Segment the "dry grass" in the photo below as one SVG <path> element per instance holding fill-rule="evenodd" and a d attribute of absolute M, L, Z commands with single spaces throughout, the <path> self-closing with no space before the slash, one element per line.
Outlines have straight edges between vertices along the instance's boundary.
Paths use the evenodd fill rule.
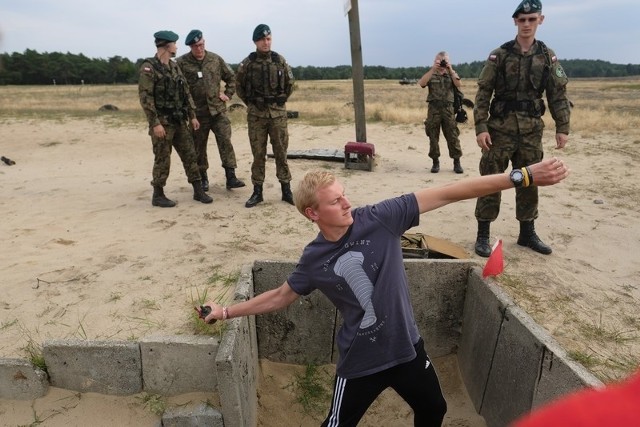
<path fill-rule="evenodd" d="M 119 108 L 117 115 L 123 122 L 145 122 L 138 100 L 136 85 L 71 86 L 0 86 L 0 114 L 5 117 L 63 119 L 67 117 L 80 117 L 101 116 L 113 118 L 116 114 L 97 111 L 99 107 L 111 103 Z M 570 81 L 569 94 L 575 106 L 572 115 L 572 131 L 580 133 L 621 132 L 637 131 L 640 127 L 640 77 L 621 79 L 575 79 Z M 299 81 L 288 105 L 289 109 L 301 112 L 298 121 L 312 125 L 336 125 L 354 122 L 353 99 L 353 86 L 350 80 L 333 81 Z M 390 80 L 365 80 L 365 111 L 367 122 L 384 122 L 390 124 L 414 124 L 422 122 L 426 115 L 426 90 L 416 86 L 405 86 Z M 475 98 L 476 82 L 472 79 L 463 80 L 463 91 L 469 99 Z M 230 115 L 235 123 L 244 123 L 244 114 L 241 109 Z M 546 121 L 551 127 L 553 123 L 547 112 Z"/>

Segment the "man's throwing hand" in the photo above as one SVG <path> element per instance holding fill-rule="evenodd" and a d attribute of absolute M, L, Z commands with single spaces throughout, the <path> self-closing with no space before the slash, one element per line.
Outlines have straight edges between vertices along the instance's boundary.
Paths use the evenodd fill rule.
<path fill-rule="evenodd" d="M 563 161 L 555 157 L 554 157 L 528 166 L 532 176 L 533 184 L 539 186 L 547 186 L 556 184 L 565 179 L 571 171 Z"/>

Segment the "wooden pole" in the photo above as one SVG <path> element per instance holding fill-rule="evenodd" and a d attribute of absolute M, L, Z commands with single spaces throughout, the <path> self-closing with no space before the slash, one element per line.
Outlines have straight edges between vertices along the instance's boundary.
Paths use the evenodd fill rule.
<path fill-rule="evenodd" d="M 352 71 L 352 75 L 354 98 L 355 121 L 356 129 L 356 142 L 367 142 L 366 131 L 365 109 L 364 96 L 364 78 L 361 41 L 360 34 L 359 17 L 358 0 L 351 0 L 351 8 L 348 13 L 351 47 Z"/>

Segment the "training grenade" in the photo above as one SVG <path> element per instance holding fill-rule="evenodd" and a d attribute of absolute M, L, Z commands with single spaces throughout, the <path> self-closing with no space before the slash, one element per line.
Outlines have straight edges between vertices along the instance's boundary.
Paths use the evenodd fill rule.
<path fill-rule="evenodd" d="M 211 307 L 202 305 L 200 306 L 199 317 L 204 320 L 211 312 Z M 209 321 L 208 324 L 212 324 L 216 322 L 216 319 L 213 319 Z"/>

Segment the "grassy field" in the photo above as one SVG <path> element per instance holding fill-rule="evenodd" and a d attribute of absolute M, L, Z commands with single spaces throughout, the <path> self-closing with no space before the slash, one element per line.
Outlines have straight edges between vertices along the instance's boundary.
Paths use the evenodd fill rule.
<path fill-rule="evenodd" d="M 137 85 L 88 86 L 59 86 L 0 86 L 0 113 L 2 117 L 52 119 L 62 120 L 66 117 L 83 117 L 104 116 L 117 119 L 116 123 L 144 123 L 144 118 L 138 100 Z M 640 77 L 621 79 L 572 79 L 569 86 L 569 95 L 575 106 L 572 115 L 572 132 L 584 133 L 605 132 L 625 132 L 640 128 Z M 299 81 L 288 105 L 289 109 L 301 112 L 298 122 L 313 125 L 334 125 L 354 122 L 353 99 L 353 88 L 350 80 L 333 81 Z M 365 110 L 367 122 L 384 122 L 390 124 L 420 124 L 426 116 L 426 90 L 416 86 L 406 86 L 390 80 L 365 81 Z M 463 80 L 463 91 L 469 99 L 475 98 L 476 80 Z M 230 114 L 233 122 L 242 124 L 245 120 L 243 110 L 239 109 Z M 116 113 L 99 111 L 100 107 L 107 104 L 115 105 L 120 110 Z M 235 97 L 230 104 L 242 102 Z M 550 123 L 550 117 L 548 112 L 546 118 Z"/>

